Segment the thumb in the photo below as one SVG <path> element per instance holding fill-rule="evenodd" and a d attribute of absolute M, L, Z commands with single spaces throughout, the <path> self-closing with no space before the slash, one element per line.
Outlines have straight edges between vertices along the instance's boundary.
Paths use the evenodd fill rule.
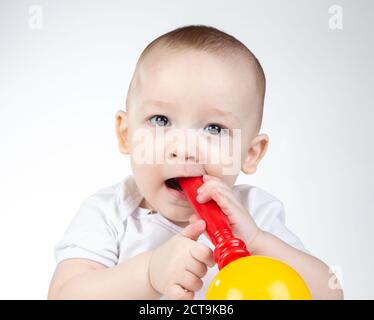
<path fill-rule="evenodd" d="M 191 224 L 199 220 L 199 218 L 195 213 L 191 215 L 189 219 L 190 224 Z"/>
<path fill-rule="evenodd" d="M 192 223 L 191 223 L 182 230 L 181 235 L 188 238 L 192 240 L 197 240 L 199 237 L 205 230 L 206 225 L 204 220 L 200 219 L 196 221 Z"/>

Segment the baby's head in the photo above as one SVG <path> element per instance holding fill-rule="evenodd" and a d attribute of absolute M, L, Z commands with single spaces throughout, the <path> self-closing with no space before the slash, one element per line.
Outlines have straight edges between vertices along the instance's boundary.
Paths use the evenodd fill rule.
<path fill-rule="evenodd" d="M 116 130 L 120 151 L 125 154 L 130 154 L 131 164 L 135 181 L 144 198 L 140 207 L 156 210 L 166 218 L 181 226 L 186 225 L 193 211 L 182 193 L 176 190 L 172 178 L 183 176 L 194 176 L 206 174 L 218 177 L 229 186 L 233 186 L 240 171 L 249 174 L 254 173 L 259 162 L 265 154 L 268 143 L 267 135 L 259 134 L 262 118 L 265 89 L 265 77 L 261 66 L 256 58 L 246 46 L 233 37 L 212 27 L 202 26 L 189 26 L 174 30 L 159 37 L 148 45 L 139 58 L 128 92 L 126 103 L 126 112 L 120 110 L 116 115 Z M 217 154 L 228 153 L 222 147 L 224 139 L 239 146 L 239 152 L 234 152 L 232 161 L 240 164 L 228 173 L 222 169 L 227 165 L 227 156 L 217 158 Z M 152 155 L 152 161 L 144 161 L 144 154 Z M 194 144 L 187 142 L 193 140 L 198 142 Z"/>

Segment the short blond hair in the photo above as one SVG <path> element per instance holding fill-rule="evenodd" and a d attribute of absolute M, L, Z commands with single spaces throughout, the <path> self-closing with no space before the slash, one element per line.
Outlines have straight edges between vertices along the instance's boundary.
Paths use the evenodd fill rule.
<path fill-rule="evenodd" d="M 254 54 L 240 41 L 234 37 L 222 31 L 210 26 L 202 25 L 191 25 L 178 28 L 159 36 L 147 45 L 141 54 L 138 60 L 136 69 L 150 52 L 156 48 L 161 46 L 170 49 L 191 48 L 216 54 L 220 54 L 224 55 L 230 53 L 234 54 L 239 53 L 248 59 L 254 67 L 256 75 L 257 86 L 259 89 L 260 102 L 258 108 L 258 120 L 257 129 L 259 130 L 261 126 L 263 113 L 263 109 L 266 87 L 266 78 L 262 66 Z M 134 76 L 129 86 L 126 102 L 126 106 L 128 106 L 130 98 L 132 86 L 134 79 Z"/>

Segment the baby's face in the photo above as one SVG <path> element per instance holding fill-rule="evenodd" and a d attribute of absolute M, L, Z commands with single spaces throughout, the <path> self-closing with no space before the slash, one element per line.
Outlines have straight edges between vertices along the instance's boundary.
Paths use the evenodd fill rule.
<path fill-rule="evenodd" d="M 180 176 L 196 176 L 206 174 L 218 177 L 232 187 L 243 163 L 248 156 L 252 141 L 256 134 L 257 114 L 256 110 L 260 98 L 254 72 L 248 62 L 241 57 L 229 58 L 219 57 L 213 54 L 190 49 L 174 51 L 158 48 L 142 61 L 133 83 L 133 89 L 127 115 L 120 120 L 122 127 L 128 127 L 127 139 L 134 179 L 144 198 L 141 206 L 158 212 L 176 224 L 184 226 L 193 212 L 183 193 L 174 189 L 175 185 L 168 180 Z M 223 150 L 220 142 L 224 140 L 239 143 L 239 152 L 233 153 L 228 157 L 227 149 Z M 235 170 L 224 171 L 228 160 L 235 161 L 240 165 Z M 185 142 L 188 136 L 197 138 L 197 146 Z M 155 156 L 144 163 L 144 151 Z M 218 153 L 224 156 L 217 160 Z M 236 130 L 236 138 L 232 135 Z M 239 138 L 237 132 L 241 133 Z"/>

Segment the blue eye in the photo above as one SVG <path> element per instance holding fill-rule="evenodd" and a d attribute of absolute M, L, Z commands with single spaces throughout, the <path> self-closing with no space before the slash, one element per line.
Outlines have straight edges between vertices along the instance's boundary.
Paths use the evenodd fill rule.
<path fill-rule="evenodd" d="M 166 116 L 160 115 L 153 115 L 149 120 L 152 124 L 156 126 L 165 127 L 169 122 L 168 118 Z"/>
<path fill-rule="evenodd" d="M 215 124 L 209 124 L 208 126 L 203 129 L 206 130 L 211 134 L 214 135 L 221 135 L 221 130 L 224 129 L 221 125 Z"/>

